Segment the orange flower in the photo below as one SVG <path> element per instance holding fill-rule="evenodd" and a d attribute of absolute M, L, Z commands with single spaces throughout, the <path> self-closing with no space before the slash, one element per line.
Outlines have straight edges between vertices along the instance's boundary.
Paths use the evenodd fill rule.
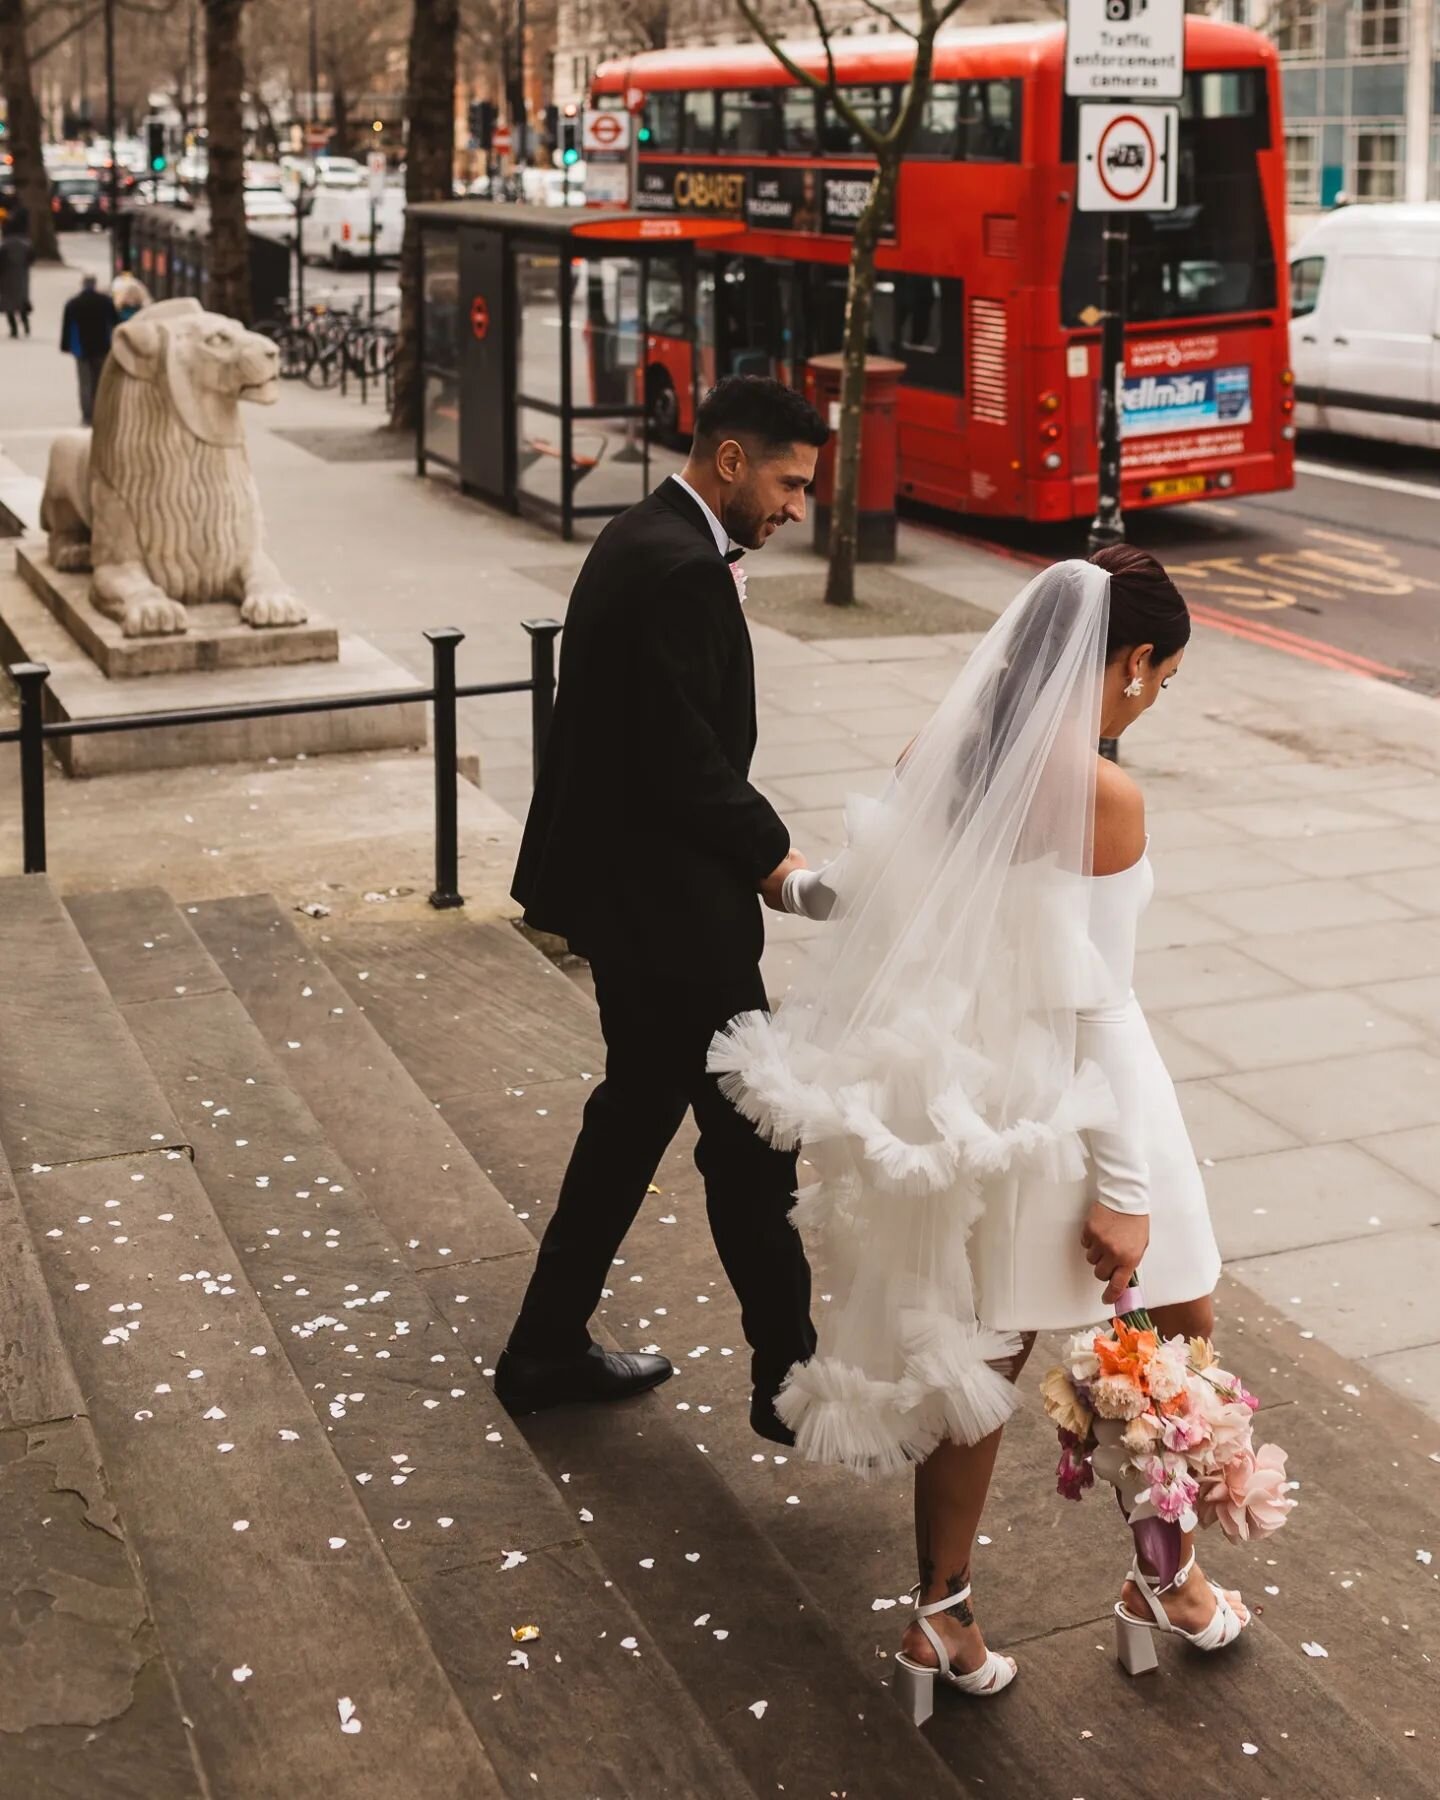
<path fill-rule="evenodd" d="M 1158 1336 L 1153 1330 L 1133 1330 L 1118 1318 L 1114 1323 L 1114 1340 L 1103 1334 L 1095 1336 L 1093 1347 L 1101 1365 L 1101 1374 L 1122 1375 L 1144 1389 L 1144 1367 L 1158 1348 Z"/>

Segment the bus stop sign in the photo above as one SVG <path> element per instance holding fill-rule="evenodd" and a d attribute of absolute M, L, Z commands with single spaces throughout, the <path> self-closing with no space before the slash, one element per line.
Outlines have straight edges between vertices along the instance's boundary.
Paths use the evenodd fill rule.
<path fill-rule="evenodd" d="M 1184 57 L 1184 0 L 1066 0 L 1065 96 L 1082 99 L 1132 99 L 1138 102 L 1181 98 L 1183 87 Z"/>
<path fill-rule="evenodd" d="M 1119 213 L 1173 211 L 1176 205 L 1178 106 L 1081 105 L 1079 131 L 1079 177 L 1077 203 L 1079 211 Z"/>

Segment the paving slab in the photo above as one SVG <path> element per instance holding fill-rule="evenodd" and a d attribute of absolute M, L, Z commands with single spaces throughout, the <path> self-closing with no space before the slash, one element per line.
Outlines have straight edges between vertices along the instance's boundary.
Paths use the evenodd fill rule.
<path fill-rule="evenodd" d="M 1366 1366 L 1374 1370 L 1387 1384 L 1440 1424 L 1440 1342 L 1409 1349 L 1383 1353 L 1369 1357 Z"/>
<path fill-rule="evenodd" d="M 1379 1159 L 1398 1169 L 1419 1185 L 1440 1195 L 1440 1126 L 1423 1126 L 1416 1129 L 1393 1132 L 1361 1140 L 1361 1146 Z"/>
<path fill-rule="evenodd" d="M 1312 990 L 1264 999 L 1177 1009 L 1168 1015 L 1171 1024 L 1188 1038 L 1226 1060 L 1232 1069 L 1251 1071 L 1414 1045 L 1422 1038 L 1419 1027 L 1360 994 L 1341 990 Z"/>
<path fill-rule="evenodd" d="M 1440 974 L 1440 920 L 1416 919 L 1390 922 L 1380 931 L 1371 926 L 1352 926 L 1246 939 L 1244 947 L 1250 957 L 1300 984 L 1312 987 L 1347 987 Z"/>
<path fill-rule="evenodd" d="M 1165 849 L 1164 855 L 1155 857 L 1157 894 L 1162 897 L 1189 897 L 1303 879 L 1301 871 L 1289 867 L 1272 853 L 1269 844 L 1262 848 L 1241 836 L 1236 828 L 1211 819 L 1215 831 L 1233 835 L 1234 841 L 1200 842 Z M 1206 818 L 1187 811 L 1185 817 Z"/>
<path fill-rule="evenodd" d="M 1293 981 L 1247 956 L 1241 949 L 1222 944 L 1204 944 L 1191 947 L 1139 951 L 1136 958 L 1134 988 L 1144 1007 L 1163 1013 L 1211 1002 L 1247 1000 L 1292 990 Z"/>
<path fill-rule="evenodd" d="M 1178 1081 L 1175 1089 L 1194 1151 L 1202 1163 L 1286 1148 L 1298 1143 L 1295 1134 L 1223 1090 L 1217 1079 Z"/>
<path fill-rule="evenodd" d="M 1440 1053 L 1423 1046 L 1374 1051 L 1368 1054 L 1332 1056 L 1318 1060 L 1216 1077 L 1218 1087 L 1310 1142 L 1333 1141 L 1440 1124 Z"/>
<path fill-rule="evenodd" d="M 1364 878 L 1366 887 L 1396 900 L 1415 912 L 1432 916 L 1440 909 L 1440 874 L 1433 869 L 1421 868 L 1373 874 Z"/>
<path fill-rule="evenodd" d="M 1292 881 L 1268 886 L 1205 894 L 1198 903 L 1202 909 L 1230 927 L 1237 935 L 1252 936 L 1362 924 L 1373 924 L 1410 916 L 1407 907 L 1364 884 L 1336 879 L 1310 881 L 1298 886 Z"/>
<path fill-rule="evenodd" d="M 1354 1143 L 1327 1143 L 1221 1160 L 1205 1171 L 1205 1186 L 1222 1255 L 1228 1261 L 1372 1235 L 1375 1231 L 1440 1224 L 1440 1199 L 1407 1179 Z"/>
<path fill-rule="evenodd" d="M 1421 831 L 1397 827 L 1307 838 L 1276 839 L 1267 843 L 1267 856 L 1301 874 L 1325 878 L 1340 878 L 1440 866 L 1440 845 Z"/>
<path fill-rule="evenodd" d="M 1232 1266 L 1235 1278 L 1252 1288 L 1280 1313 L 1314 1330 L 1343 1355 L 1361 1358 L 1440 1342 L 1440 1315 L 1434 1300 L 1440 1289 L 1440 1227 L 1417 1227 L 1240 1260 Z"/>
<path fill-rule="evenodd" d="M 1392 1013 L 1416 1022 L 1433 1038 L 1440 1038 L 1440 975 L 1376 983 L 1358 991 Z"/>

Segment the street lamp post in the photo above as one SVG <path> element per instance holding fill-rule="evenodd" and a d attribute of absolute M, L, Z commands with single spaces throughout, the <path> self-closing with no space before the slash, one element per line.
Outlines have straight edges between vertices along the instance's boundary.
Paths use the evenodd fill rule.
<path fill-rule="evenodd" d="M 118 157 L 116 145 L 117 117 L 115 47 L 115 0 L 104 0 L 104 33 L 107 133 L 109 141 L 108 200 L 110 221 L 112 276 L 121 268 L 120 246 L 119 187 Z"/>
<path fill-rule="evenodd" d="M 1125 530 L 1121 499 L 1121 444 L 1120 389 L 1124 357 L 1129 221 L 1125 216 L 1104 214 L 1101 284 L 1102 330 L 1101 357 L 1098 504 L 1090 529 L 1088 547 L 1090 553 L 1125 540 Z"/>

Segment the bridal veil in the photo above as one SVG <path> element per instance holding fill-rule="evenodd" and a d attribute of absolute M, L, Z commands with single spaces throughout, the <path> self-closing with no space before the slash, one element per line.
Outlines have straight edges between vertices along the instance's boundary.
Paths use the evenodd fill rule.
<path fill-rule="evenodd" d="M 1105 978 L 1089 936 L 1089 880 L 1096 752 L 1110 577 L 1092 564 L 1070 560 L 1047 569 L 1023 590 L 983 639 L 878 801 L 850 809 L 848 848 L 822 877 L 834 896 L 831 924 L 774 1015 L 744 1014 L 714 1040 L 709 1062 L 727 1096 L 775 1144 L 802 1150 L 802 1181 L 793 1217 L 813 1250 L 824 1291 L 817 1357 L 792 1370 L 777 1405 L 805 1455 L 875 1475 L 925 1457 L 942 1438 L 971 1444 L 1003 1424 L 1016 1402 L 1003 1370 L 1019 1339 L 981 1322 L 971 1244 L 994 1186 L 1017 1177 L 1075 1181 L 1085 1170 L 1081 1132 L 1113 1123 L 1113 1099 L 1098 1069 L 1076 1061 L 1076 1013 Z"/>

